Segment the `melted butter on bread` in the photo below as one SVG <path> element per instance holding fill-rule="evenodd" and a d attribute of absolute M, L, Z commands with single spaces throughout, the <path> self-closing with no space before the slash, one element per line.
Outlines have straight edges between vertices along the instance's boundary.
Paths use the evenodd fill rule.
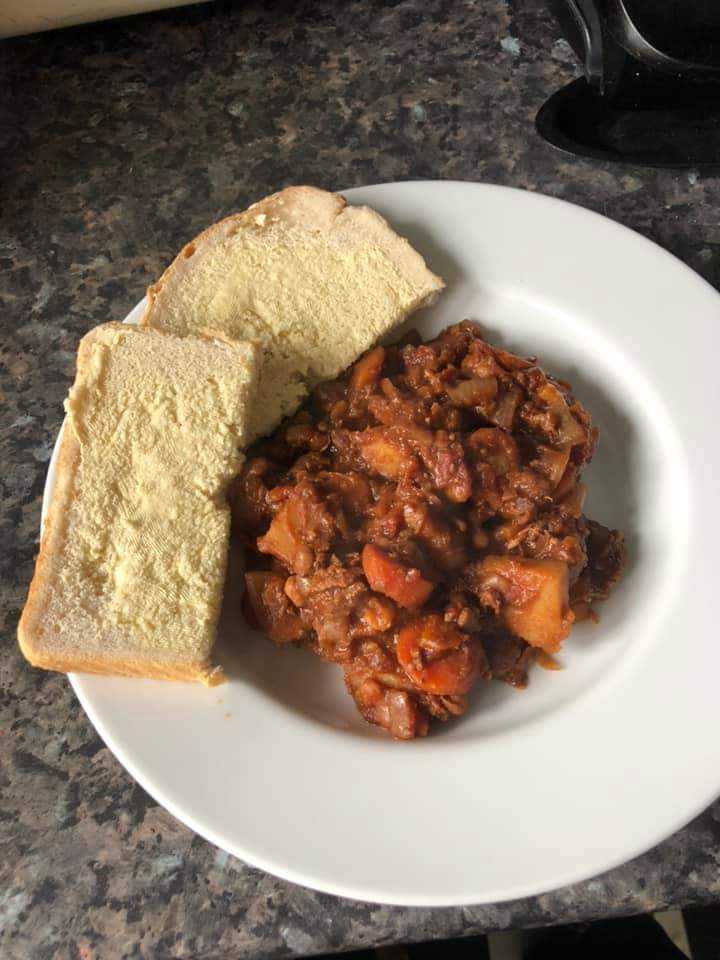
<path fill-rule="evenodd" d="M 431 302 L 444 285 L 426 266 L 423 258 L 372 209 L 348 205 L 340 195 L 310 187 L 290 187 L 211 227 L 184 248 L 159 281 L 147 291 L 149 302 L 142 324 L 186 335 L 207 324 L 234 338 L 255 340 L 263 347 L 263 361 L 250 431 L 252 437 L 267 434 L 285 417 L 293 413 L 314 384 L 333 377 L 417 309 Z"/>
<path fill-rule="evenodd" d="M 52 516 L 49 534 L 57 539 L 51 556 L 39 560 L 35 603 L 43 605 L 43 620 L 27 615 L 23 650 L 33 662 L 49 667 L 217 680 L 210 660 L 224 582 L 230 519 L 224 491 L 240 465 L 251 392 L 254 387 L 257 351 L 253 344 L 224 342 L 202 337 L 180 338 L 150 330 L 107 324 L 91 332 L 81 344 L 76 381 L 67 400 L 67 441 L 76 445 L 75 467 L 61 517 Z"/>

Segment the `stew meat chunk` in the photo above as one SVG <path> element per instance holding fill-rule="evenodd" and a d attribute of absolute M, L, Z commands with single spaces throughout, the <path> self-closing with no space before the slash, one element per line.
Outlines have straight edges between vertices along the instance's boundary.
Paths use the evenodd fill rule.
<path fill-rule="evenodd" d="M 245 607 L 249 619 L 279 644 L 296 643 L 341 666 L 348 690 L 363 717 L 401 740 L 426 735 L 432 717 L 443 720 L 463 713 L 473 685 L 494 678 L 522 688 L 533 660 L 550 664 L 577 619 L 593 616 L 592 603 L 605 598 L 623 570 L 623 536 L 584 517 L 582 471 L 593 455 L 597 433 L 586 410 L 572 396 L 569 386 L 546 375 L 535 363 L 486 344 L 476 324 L 463 321 L 426 344 L 413 334 L 396 346 L 373 348 L 337 380 L 319 385 L 303 410 L 251 449 L 232 495 L 233 516 L 249 547 Z"/>

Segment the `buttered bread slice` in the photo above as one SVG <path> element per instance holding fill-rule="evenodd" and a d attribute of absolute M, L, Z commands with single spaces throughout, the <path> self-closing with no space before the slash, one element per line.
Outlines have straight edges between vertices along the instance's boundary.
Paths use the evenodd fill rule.
<path fill-rule="evenodd" d="M 186 335 L 206 325 L 235 339 L 257 340 L 263 347 L 263 361 L 250 431 L 253 438 L 269 433 L 282 419 L 295 411 L 310 388 L 322 380 L 335 377 L 361 354 L 418 308 L 430 303 L 445 284 L 426 267 L 423 258 L 381 216 L 366 206 L 349 206 L 341 195 L 306 186 L 287 188 L 214 225 L 187 244 L 159 281 L 148 289 L 148 305 L 141 324 Z"/>
<path fill-rule="evenodd" d="M 49 669 L 215 682 L 223 678 L 211 659 L 225 576 L 230 523 L 225 489 L 239 467 L 258 362 L 257 348 L 250 343 L 228 342 L 208 336 L 182 337 L 110 322 L 91 331 L 80 343 L 75 382 L 70 392 L 54 490 L 29 597 L 19 625 L 21 650 L 32 664 Z"/>

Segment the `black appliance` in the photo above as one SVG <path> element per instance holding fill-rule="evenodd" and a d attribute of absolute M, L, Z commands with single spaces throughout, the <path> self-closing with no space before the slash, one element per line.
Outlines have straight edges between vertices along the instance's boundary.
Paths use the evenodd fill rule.
<path fill-rule="evenodd" d="M 584 75 L 553 95 L 540 110 L 535 121 L 538 131 L 548 141 L 565 152 L 588 157 L 662 167 L 720 168 L 720 0 L 548 0 L 566 38 L 582 63 Z"/>

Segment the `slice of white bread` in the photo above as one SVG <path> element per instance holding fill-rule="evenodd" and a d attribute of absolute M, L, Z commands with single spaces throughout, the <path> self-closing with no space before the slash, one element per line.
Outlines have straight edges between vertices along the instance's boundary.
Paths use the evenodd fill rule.
<path fill-rule="evenodd" d="M 159 281 L 148 289 L 148 305 L 141 324 L 185 335 L 208 325 L 232 338 L 258 341 L 265 350 L 250 431 L 253 438 L 269 433 L 284 417 L 293 413 L 309 390 L 321 380 L 333 378 L 415 310 L 431 302 L 445 284 L 426 267 L 424 259 L 375 212 L 365 206 L 349 206 L 341 195 L 306 186 L 287 188 L 218 223 L 187 244 Z"/>
<path fill-rule="evenodd" d="M 21 649 L 29 662 L 46 669 L 218 682 L 223 676 L 211 659 L 225 576 L 230 522 L 224 491 L 241 463 L 247 417 L 258 364 L 258 349 L 251 343 L 230 343 L 210 337 L 182 337 L 110 322 L 93 329 L 80 343 L 75 381 L 66 404 L 67 416 L 58 459 L 56 479 L 32 584 L 18 630 Z"/>

